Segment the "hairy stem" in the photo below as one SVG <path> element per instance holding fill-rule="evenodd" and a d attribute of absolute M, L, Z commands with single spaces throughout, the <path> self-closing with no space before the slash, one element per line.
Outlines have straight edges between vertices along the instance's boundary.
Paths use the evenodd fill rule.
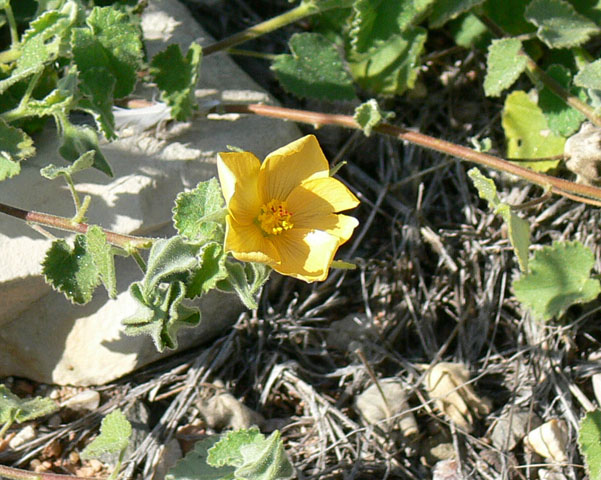
<path fill-rule="evenodd" d="M 386 123 L 382 123 L 374 127 L 374 131 L 442 153 L 517 176 L 557 194 L 585 203 L 601 206 L 601 188 L 580 184 L 533 171 L 493 155 L 480 152 L 417 132 Z M 220 105 L 218 110 L 232 113 L 248 113 L 275 118 L 285 119 L 317 126 L 328 125 L 334 125 L 354 129 L 361 129 L 352 116 L 307 111 L 260 104 L 238 104 L 236 105 Z"/>
<path fill-rule="evenodd" d="M 90 226 L 85 223 L 74 223 L 71 219 L 43 213 L 25 210 L 0 203 L 0 212 L 27 222 L 29 222 L 66 231 L 85 234 Z M 131 236 L 117 233 L 102 229 L 109 243 L 123 248 L 128 251 L 134 248 L 148 248 L 154 240 L 152 238 Z"/>
<path fill-rule="evenodd" d="M 37 473 L 2 465 L 0 465 L 0 477 L 18 480 L 99 480 L 87 477 L 82 477 L 71 475 L 66 475 L 51 473 Z"/>

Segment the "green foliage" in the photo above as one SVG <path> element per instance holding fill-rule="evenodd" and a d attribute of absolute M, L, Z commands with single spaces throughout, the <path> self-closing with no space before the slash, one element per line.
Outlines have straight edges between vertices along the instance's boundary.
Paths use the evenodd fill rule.
<path fill-rule="evenodd" d="M 552 247 L 544 247 L 536 252 L 530 262 L 530 272 L 522 275 L 519 279 L 513 282 L 513 287 L 516 298 L 531 309 L 535 316 L 544 320 L 560 316 L 569 306 L 594 300 L 601 291 L 600 281 L 589 277 L 594 264 L 594 255 L 590 250 L 578 242 L 554 242 Z"/>
<path fill-rule="evenodd" d="M 432 10 L 429 21 L 430 28 L 436 28 L 457 17 L 461 14 L 484 2 L 484 0 L 435 0 Z"/>
<path fill-rule="evenodd" d="M 47 179 L 54 179 L 59 176 L 70 177 L 75 173 L 92 167 L 94 159 L 95 152 L 92 150 L 85 153 L 69 166 L 63 167 L 59 167 L 53 164 L 50 164 L 40 170 L 40 174 Z"/>
<path fill-rule="evenodd" d="M 217 288 L 223 291 L 233 293 L 237 293 L 241 300 L 248 309 L 256 309 L 258 305 L 255 298 L 260 289 L 267 280 L 271 272 L 271 268 L 263 264 L 255 263 L 247 263 L 243 264 L 233 261 L 226 261 L 225 266 L 227 277 L 217 283 Z"/>
<path fill-rule="evenodd" d="M 385 112 L 381 110 L 376 100 L 375 99 L 371 99 L 363 103 L 356 108 L 353 118 L 360 126 L 366 136 L 370 136 L 373 128 L 382 122 L 387 120 L 395 116 L 394 112 Z"/>
<path fill-rule="evenodd" d="M 122 411 L 117 409 L 107 415 L 102 421 L 100 429 L 100 433 L 84 450 L 80 456 L 85 459 L 97 458 L 107 453 L 118 453 L 123 451 L 127 448 L 132 432 L 132 428 L 130 423 L 125 416 Z"/>
<path fill-rule="evenodd" d="M 547 44 L 550 48 L 567 48 L 576 46 L 588 41 L 591 36 L 599 33 L 599 27 L 592 21 L 577 12 L 569 2 L 562 0 L 533 0 L 526 9 L 525 14 L 526 19 L 533 23 L 538 27 L 537 32 L 538 37 Z"/>
<path fill-rule="evenodd" d="M 585 460 L 586 469 L 590 480 L 601 480 L 601 411 L 598 409 L 588 413 L 581 419 L 578 434 L 578 443 L 580 451 Z"/>
<path fill-rule="evenodd" d="M 581 71 L 575 76 L 574 81 L 575 84 L 582 87 L 598 90 L 601 90 L 601 59 L 593 62 L 583 67 Z"/>
<path fill-rule="evenodd" d="M 0 424 L 5 425 L 2 430 L 6 430 L 13 422 L 21 423 L 27 421 L 55 412 L 58 408 L 54 401 L 48 398 L 38 397 L 31 399 L 22 399 L 15 395 L 4 385 L 0 383 Z"/>
<path fill-rule="evenodd" d="M 194 92 L 198 78 L 199 70 L 202 57 L 202 48 L 197 43 L 191 43 L 185 58 L 182 54 L 179 45 L 175 44 L 168 46 L 166 50 L 155 55 L 151 64 L 151 73 L 157 85 L 161 91 L 161 99 L 171 107 L 172 116 L 178 120 L 186 120 L 197 108 Z"/>
<path fill-rule="evenodd" d="M 10 126 L 0 118 L 0 143 L 1 147 L 0 154 L 0 181 L 10 178 L 16 175 L 20 172 L 20 166 L 19 162 L 24 159 L 33 156 L 35 152 L 32 139 L 20 129 Z"/>
<path fill-rule="evenodd" d="M 499 96 L 505 89 L 510 87 L 514 83 L 524 70 L 527 62 L 526 57 L 519 54 L 522 48 L 522 41 L 512 38 L 493 40 L 488 50 L 487 65 L 487 71 L 484 83 L 484 88 L 486 96 Z"/>
<path fill-rule="evenodd" d="M 502 117 L 502 123 L 507 141 L 507 154 L 508 158 L 528 159 L 545 158 L 557 155 L 563 154 L 565 139 L 554 134 L 549 129 L 546 118 L 538 105 L 523 91 L 513 91 L 506 99 Z M 537 171 L 546 171 L 557 166 L 559 160 L 548 160 L 550 161 L 522 162 L 520 164 Z"/>
<path fill-rule="evenodd" d="M 486 200 L 495 212 L 501 215 L 507 226 L 509 239 L 516 255 L 522 272 L 528 272 L 528 251 L 530 244 L 530 227 L 528 222 L 516 215 L 511 206 L 501 201 L 498 196 L 495 184 L 492 180 L 486 177 L 476 168 L 473 168 L 467 172 L 478 192 L 480 197 Z"/>
<path fill-rule="evenodd" d="M 539 94 L 538 104 L 546 118 L 550 129 L 556 136 L 568 137 L 578 130 L 585 117 L 582 113 L 568 105 L 556 95 L 555 95 L 548 87 L 544 87 Z M 552 65 L 547 69 L 547 74 L 560 84 L 564 88 L 568 91 L 580 96 L 581 100 L 586 101 L 586 96 L 581 89 L 573 89 L 571 85 L 571 74 L 569 70 L 561 65 Z"/>
<path fill-rule="evenodd" d="M 218 181 L 214 178 L 208 181 L 199 183 L 194 190 L 180 193 L 176 199 L 173 218 L 175 228 L 181 236 L 192 242 L 222 241 L 224 236 L 223 223 L 225 213 L 224 208 L 225 202 Z"/>
<path fill-rule="evenodd" d="M 292 36 L 289 42 L 290 54 L 278 55 L 271 67 L 279 81 L 285 89 L 299 97 L 310 97 L 322 99 L 341 100 L 348 100 L 355 97 L 352 81 L 350 76 L 343 67 L 342 60 L 334 45 L 324 36 L 316 33 L 300 33 Z"/>
<path fill-rule="evenodd" d="M 193 449 L 168 472 L 165 480 L 275 480 L 291 478 L 295 473 L 286 454 L 278 430 L 273 433 L 267 438 L 256 428 L 250 428 L 230 432 L 220 437 L 210 437 L 197 443 Z"/>

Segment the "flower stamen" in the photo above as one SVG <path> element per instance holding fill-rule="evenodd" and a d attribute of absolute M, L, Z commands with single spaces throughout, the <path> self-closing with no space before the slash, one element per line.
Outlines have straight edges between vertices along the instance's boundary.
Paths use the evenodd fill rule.
<path fill-rule="evenodd" d="M 287 206 L 285 201 L 272 200 L 262 206 L 260 210 L 260 213 L 257 218 L 257 222 L 262 230 L 267 235 L 278 235 L 293 228 L 293 224 L 291 220 L 292 214 L 288 211 Z"/>

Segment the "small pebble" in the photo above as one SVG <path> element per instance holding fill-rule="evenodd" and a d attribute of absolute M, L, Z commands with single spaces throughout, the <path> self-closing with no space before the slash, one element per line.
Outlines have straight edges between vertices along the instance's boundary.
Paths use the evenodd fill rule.
<path fill-rule="evenodd" d="M 78 453 L 79 452 L 73 451 L 71 452 L 70 452 L 68 456 L 70 463 L 75 464 L 79 462 L 80 461 L 80 457 Z"/>
<path fill-rule="evenodd" d="M 60 415 L 58 414 L 53 414 L 48 418 L 47 425 L 52 428 L 58 428 L 62 423 L 62 419 Z"/>
<path fill-rule="evenodd" d="M 33 426 L 27 425 L 22 429 L 10 440 L 9 445 L 12 449 L 15 449 L 34 439 L 36 436 L 36 432 Z"/>
<path fill-rule="evenodd" d="M 97 409 L 100 403 L 100 395 L 97 391 L 91 390 L 85 390 L 78 393 L 74 396 L 64 401 L 61 406 L 75 410 L 82 410 L 93 411 Z"/>
<path fill-rule="evenodd" d="M 91 459 L 89 462 L 90 466 L 92 469 L 94 473 L 100 472 L 104 467 L 103 463 L 96 459 Z"/>

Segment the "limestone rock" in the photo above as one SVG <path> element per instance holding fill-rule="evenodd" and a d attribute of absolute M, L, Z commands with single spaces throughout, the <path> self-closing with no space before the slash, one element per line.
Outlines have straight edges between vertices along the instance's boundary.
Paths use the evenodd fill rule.
<path fill-rule="evenodd" d="M 149 338 L 124 336 L 120 321 L 132 313 L 134 305 L 127 292 L 128 285 L 143 276 L 132 259 L 116 259 L 118 282 L 118 297 L 110 301 L 100 287 L 91 302 L 83 307 L 71 305 L 63 295 L 52 291 L 42 278 L 40 264 L 51 241 L 18 220 L 2 215 L 0 223 L 0 376 L 16 375 L 47 383 L 89 385 L 105 383 L 172 352 L 159 355 Z M 216 175 L 216 155 L 230 144 L 255 153 L 260 157 L 300 136 L 295 125 L 277 120 L 249 116 L 233 122 L 198 117 L 188 123 L 160 125 L 145 131 L 129 126 L 123 128 L 117 141 L 100 145 L 116 176 L 111 178 L 93 169 L 74 175 L 78 191 L 93 198 L 87 218 L 89 222 L 120 233 L 158 236 L 171 234 L 171 210 L 178 192 L 195 187 L 197 183 Z M 63 181 L 42 179 L 39 168 L 49 162 L 61 164 L 55 129 L 48 128 L 35 139 L 38 155 L 23 163 L 21 175 L 1 183 L 0 201 L 17 207 L 70 217 L 74 214 L 72 201 Z M 194 21 L 184 6 L 174 0 L 151 0 L 142 21 L 149 58 L 170 43 L 179 42 L 184 53 L 194 39 L 207 46 L 212 41 Z M 200 104 L 218 101 L 269 101 L 269 97 L 223 53 L 203 58 L 197 96 Z M 243 307 L 231 295 L 224 303 L 222 294 L 208 295 L 201 303 L 203 316 L 200 327 L 180 331 L 180 349 L 208 341 L 232 324 Z M 149 101 L 156 92 L 142 92 Z"/>

